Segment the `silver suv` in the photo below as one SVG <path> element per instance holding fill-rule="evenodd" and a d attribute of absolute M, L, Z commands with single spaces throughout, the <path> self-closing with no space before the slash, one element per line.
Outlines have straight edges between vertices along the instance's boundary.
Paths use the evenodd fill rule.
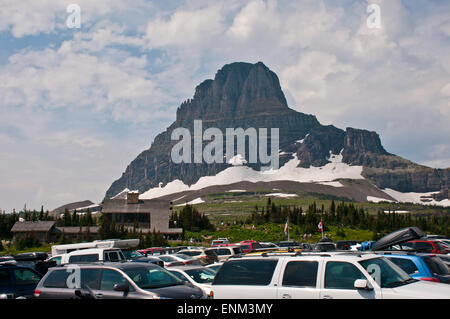
<path fill-rule="evenodd" d="M 106 263 L 72 264 L 50 268 L 48 272 L 37 285 L 34 296 L 40 299 L 72 299 L 76 298 L 87 299 L 201 299 L 206 298 L 201 289 L 185 283 L 163 268 L 156 265 L 142 263 L 125 262 L 121 263 Z"/>

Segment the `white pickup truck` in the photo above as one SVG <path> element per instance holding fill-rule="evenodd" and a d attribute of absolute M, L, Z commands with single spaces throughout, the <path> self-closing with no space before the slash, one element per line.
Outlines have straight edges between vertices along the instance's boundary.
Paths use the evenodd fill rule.
<path fill-rule="evenodd" d="M 450 285 L 420 281 L 412 278 L 397 266 L 382 256 L 373 254 L 339 253 L 337 254 L 280 255 L 272 254 L 235 259 L 225 262 L 219 270 L 212 284 L 211 297 L 218 299 L 338 299 L 404 299 L 408 298 L 423 299 L 427 298 L 438 299 L 450 299 Z"/>

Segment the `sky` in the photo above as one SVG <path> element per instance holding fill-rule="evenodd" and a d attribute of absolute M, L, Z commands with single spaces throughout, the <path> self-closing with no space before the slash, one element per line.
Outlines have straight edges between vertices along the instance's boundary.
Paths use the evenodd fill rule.
<path fill-rule="evenodd" d="M 436 168 L 450 168 L 450 2 L 433 0 L 296 0 L 234 0 L 196 1 L 42 0 L 0 0 L 0 210 L 40 209 L 41 205 L 50 210 L 66 203 L 84 200 L 101 201 L 112 182 L 121 176 L 127 166 L 139 153 L 148 148 L 156 135 L 166 129 L 175 119 L 177 106 L 193 96 L 196 85 L 212 77 L 223 65 L 237 61 L 254 63 L 261 61 L 277 74 L 290 107 L 301 112 L 315 115 L 322 124 L 332 124 L 339 128 L 354 127 L 378 132 L 387 151 L 421 164 Z M 79 29 L 76 24 L 77 11 L 72 10 L 71 3 L 79 9 Z"/>

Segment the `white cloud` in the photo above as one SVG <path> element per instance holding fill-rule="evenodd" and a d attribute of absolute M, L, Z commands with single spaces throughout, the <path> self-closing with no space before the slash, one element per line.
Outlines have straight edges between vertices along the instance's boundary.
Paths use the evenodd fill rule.
<path fill-rule="evenodd" d="M 182 47 L 187 47 L 194 46 L 201 42 L 207 41 L 213 37 L 223 32 L 223 26 L 221 10 L 221 6 L 217 5 L 193 10 L 178 10 L 167 18 L 159 17 L 151 21 L 147 24 L 146 35 L 151 49 L 169 46 Z"/>

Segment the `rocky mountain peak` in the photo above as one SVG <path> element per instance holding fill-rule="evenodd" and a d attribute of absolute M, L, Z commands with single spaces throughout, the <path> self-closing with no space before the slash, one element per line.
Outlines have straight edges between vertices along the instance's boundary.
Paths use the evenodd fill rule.
<path fill-rule="evenodd" d="M 216 73 L 214 80 L 206 80 L 196 87 L 193 99 L 184 102 L 177 110 L 177 121 L 180 122 L 192 121 L 193 119 L 214 120 L 220 117 L 226 119 L 232 119 L 263 114 L 270 114 L 282 112 L 289 112 L 286 99 L 281 89 L 280 83 L 276 74 L 269 69 L 261 61 L 255 64 L 240 62 L 227 64 Z"/>

